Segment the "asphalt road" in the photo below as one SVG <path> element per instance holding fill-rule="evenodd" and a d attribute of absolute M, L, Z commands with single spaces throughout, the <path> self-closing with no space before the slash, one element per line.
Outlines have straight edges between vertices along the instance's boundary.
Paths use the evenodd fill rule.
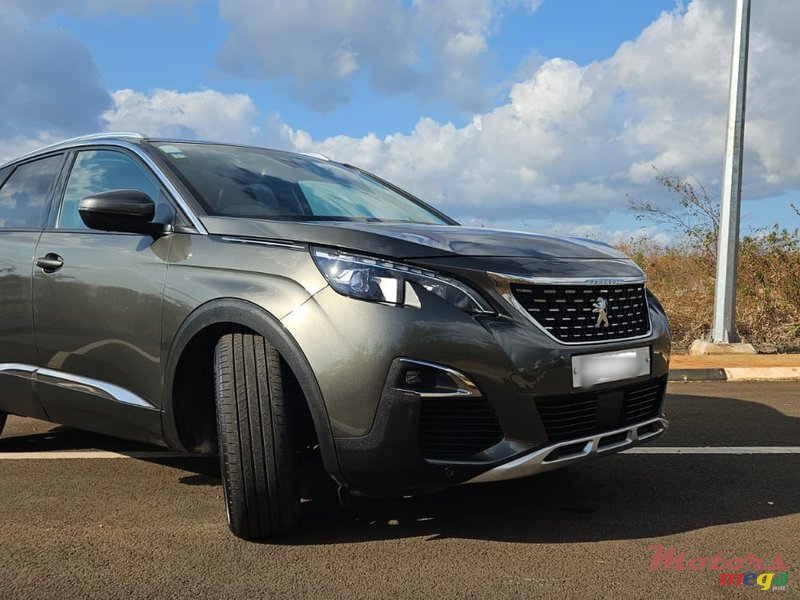
<path fill-rule="evenodd" d="M 254 598 L 258 597 L 379 598 L 433 597 L 642 598 L 747 598 L 762 594 L 757 588 L 719 588 L 719 574 L 707 570 L 651 571 L 652 545 L 674 547 L 692 557 L 708 557 L 720 552 L 727 558 L 754 555 L 770 560 L 780 552 L 789 571 L 788 587 L 775 598 L 800 598 L 800 453 L 776 453 L 768 448 L 800 446 L 800 383 L 671 384 L 666 408 L 672 427 L 653 447 L 684 448 L 661 454 L 623 454 L 525 480 L 459 487 L 436 495 L 409 499 L 377 500 L 342 509 L 326 503 L 305 502 L 303 530 L 291 537 L 264 544 L 242 542 L 230 535 L 224 522 L 221 488 L 213 460 L 178 458 L 89 458 L 84 450 L 143 451 L 158 450 L 27 419 L 11 418 L 0 440 L 0 598 Z M 50 451 L 64 451 L 65 458 L 41 459 Z M 762 454 L 741 454 L 741 447 L 760 447 Z M 709 445 L 716 454 L 696 454 Z"/>

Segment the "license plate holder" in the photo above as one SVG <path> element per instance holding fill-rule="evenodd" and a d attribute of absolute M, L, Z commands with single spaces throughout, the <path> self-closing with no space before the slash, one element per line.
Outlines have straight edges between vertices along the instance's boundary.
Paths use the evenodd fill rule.
<path fill-rule="evenodd" d="M 572 356 L 572 376 L 574 388 L 589 388 L 600 384 L 634 378 L 651 374 L 650 347 L 640 347 L 630 349 L 583 355 Z"/>

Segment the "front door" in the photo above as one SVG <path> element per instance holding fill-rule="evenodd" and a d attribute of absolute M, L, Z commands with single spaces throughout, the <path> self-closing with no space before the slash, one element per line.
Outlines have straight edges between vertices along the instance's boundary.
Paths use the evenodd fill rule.
<path fill-rule="evenodd" d="M 154 175 L 133 155 L 118 149 L 90 149 L 77 152 L 63 191 L 60 207 L 39 240 L 35 255 L 43 266 L 35 268 L 33 278 L 34 314 L 37 344 L 42 367 L 36 374 L 37 388 L 42 404 L 52 420 L 108 434 L 159 443 L 161 436 L 160 411 L 162 390 L 161 321 L 162 299 L 171 236 L 155 239 L 146 235 L 95 231 L 87 229 L 78 213 L 78 201 L 84 197 L 115 189 L 136 189 L 157 201 L 156 219 L 169 218 L 170 205 Z"/>

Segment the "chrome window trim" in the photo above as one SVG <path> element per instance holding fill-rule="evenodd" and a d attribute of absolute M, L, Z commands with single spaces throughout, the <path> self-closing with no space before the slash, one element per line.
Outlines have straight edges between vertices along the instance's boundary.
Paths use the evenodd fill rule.
<path fill-rule="evenodd" d="M 75 391 L 79 391 L 105 399 L 128 405 L 151 410 L 159 410 L 153 404 L 124 388 L 113 384 L 92 378 L 67 373 L 52 369 L 16 363 L 0 363 L 0 374 L 5 374 L 30 378 L 34 380 Z"/>
<path fill-rule="evenodd" d="M 106 146 L 127 149 L 138 157 L 155 175 L 157 179 L 184 213 L 198 233 L 208 236 L 208 231 L 194 212 L 186 200 L 169 178 L 140 145 L 118 138 L 145 139 L 141 134 L 131 133 L 125 133 L 119 134 L 109 133 L 107 134 L 94 134 L 68 140 L 28 153 L 9 162 L 0 168 L 17 163 L 24 159 L 34 158 L 40 153 L 76 150 L 92 146 Z"/>
<path fill-rule="evenodd" d="M 510 275 L 492 272 L 486 272 L 489 278 L 495 286 L 496 291 L 514 308 L 526 319 L 552 340 L 562 345 L 574 347 L 586 347 L 594 345 L 602 345 L 640 340 L 650 337 L 653 332 L 652 319 L 648 318 L 649 327 L 646 333 L 637 336 L 615 339 L 568 342 L 559 339 L 551 333 L 530 314 L 516 299 L 510 289 L 510 283 L 530 283 L 544 285 L 613 285 L 646 284 L 647 276 L 640 276 L 613 278 L 560 278 Z M 649 298 L 645 289 L 645 296 L 648 312 L 650 309 Z"/>
<path fill-rule="evenodd" d="M 179 191 L 162 170 L 155 162 L 139 145 L 122 140 L 112 139 L 94 139 L 84 140 L 70 145 L 68 149 L 82 148 L 88 146 L 94 146 L 99 144 L 117 147 L 124 148 L 132 152 L 146 164 L 156 176 L 159 181 L 166 189 L 187 217 L 195 229 L 202 235 L 208 235 L 208 232 L 201 221 L 190 207 L 188 203 Z"/>
<path fill-rule="evenodd" d="M 104 132 L 79 136 L 60 141 L 55 143 L 46 145 L 26 153 L 9 161 L 4 164 L 0 165 L 0 169 L 13 164 L 38 155 L 59 150 L 66 150 L 72 145 L 80 142 L 94 140 L 105 140 L 112 141 L 116 138 L 146 139 L 143 134 L 135 132 Z"/>

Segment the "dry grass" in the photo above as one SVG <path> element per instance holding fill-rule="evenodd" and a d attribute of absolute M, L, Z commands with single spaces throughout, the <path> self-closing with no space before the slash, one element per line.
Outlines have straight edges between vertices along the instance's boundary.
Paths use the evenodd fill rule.
<path fill-rule="evenodd" d="M 742 340 L 753 344 L 760 353 L 800 352 L 800 238 L 796 232 L 774 231 L 764 235 L 743 239 L 740 253 L 737 301 L 737 326 Z M 673 335 L 673 351 L 684 354 L 693 340 L 708 336 L 712 319 L 715 277 L 715 258 L 712 251 L 695 248 L 659 248 L 643 243 L 622 245 L 621 249 L 634 258 L 648 275 L 650 288 L 662 302 L 669 317 Z"/>

